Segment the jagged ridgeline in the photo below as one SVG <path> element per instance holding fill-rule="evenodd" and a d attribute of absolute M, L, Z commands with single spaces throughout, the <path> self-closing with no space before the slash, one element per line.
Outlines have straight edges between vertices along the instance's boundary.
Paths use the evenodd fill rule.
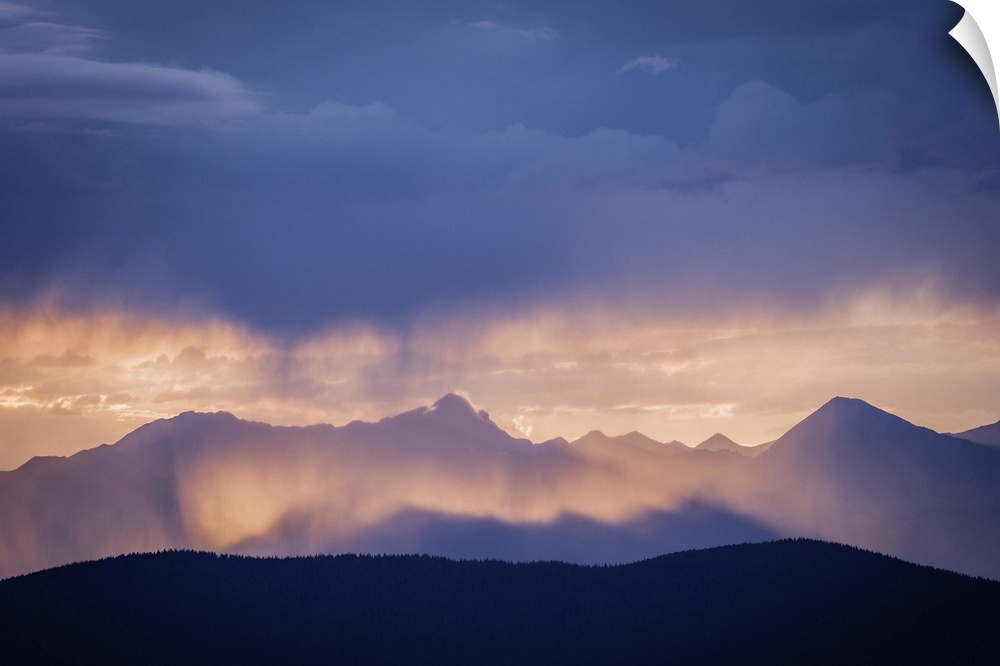
<path fill-rule="evenodd" d="M 859 546 L 922 564 L 1000 580 L 1000 449 L 918 427 L 859 400 L 839 398 L 830 401 L 760 453 L 717 435 L 694 449 L 677 442 L 658 442 L 636 433 L 613 437 L 594 431 L 575 441 L 555 440 L 539 444 L 512 437 L 460 396 L 447 395 L 436 403 L 372 423 L 356 422 L 341 426 L 279 427 L 237 419 L 231 415 L 189 413 L 143 426 L 118 442 L 63 458 L 37 458 L 0 477 L 0 577 L 122 553 L 183 549 L 275 556 L 333 553 L 424 553 L 462 559 L 555 560 L 584 564 L 624 563 L 686 549 L 805 536 Z"/>
<path fill-rule="evenodd" d="M 556 563 L 507 563 L 496 561 L 455 561 L 425 556 L 352 556 L 264 559 L 186 552 L 126 556 L 58 568 L 0 582 L 0 653 L 5 663 L 115 663 L 578 664 L 995 664 L 1000 648 L 1000 583 L 918 566 L 853 548 L 804 539 L 679 553 L 614 567 L 588 567 Z"/>
<path fill-rule="evenodd" d="M 625 563 L 680 550 L 805 536 L 853 545 L 958 572 L 1000 579 L 1000 449 L 918 427 L 859 400 L 839 398 L 830 401 L 760 453 L 719 435 L 693 449 L 678 442 L 657 442 L 638 433 L 611 437 L 595 431 L 573 442 L 558 439 L 538 444 L 511 436 L 460 396 L 447 395 L 436 403 L 372 423 L 356 422 L 341 426 L 279 427 L 237 419 L 231 415 L 189 413 L 143 426 L 118 442 L 63 458 L 38 458 L 0 476 L 0 577 L 129 552 L 187 549 L 274 556 L 332 553 L 423 553 L 461 559 L 556 560 L 584 564 Z"/>

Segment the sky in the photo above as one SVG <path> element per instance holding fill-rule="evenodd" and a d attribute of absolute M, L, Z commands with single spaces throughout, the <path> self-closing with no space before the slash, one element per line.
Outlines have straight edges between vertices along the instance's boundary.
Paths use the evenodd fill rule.
<path fill-rule="evenodd" d="M 720 430 L 745 445 L 772 440 L 834 395 L 853 395 L 939 431 L 958 431 L 1000 420 L 1000 130 L 990 88 L 966 52 L 948 34 L 963 10 L 947 0 L 680 0 L 672 2 L 263 2 L 256 0 L 143 4 L 114 0 L 0 1 L 0 469 L 12 469 L 34 455 L 63 455 L 118 438 L 142 423 L 194 409 L 283 424 L 373 420 L 461 391 L 506 429 L 532 438 L 577 437 L 594 428 L 695 444 Z"/>

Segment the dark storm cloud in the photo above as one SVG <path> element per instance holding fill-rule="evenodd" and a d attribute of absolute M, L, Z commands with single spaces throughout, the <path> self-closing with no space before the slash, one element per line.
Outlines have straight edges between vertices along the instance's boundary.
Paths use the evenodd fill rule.
<path fill-rule="evenodd" d="M 100 173 L 89 172 L 104 195 L 93 197 L 85 174 L 65 173 L 62 187 L 88 203 L 75 212 L 71 238 L 48 237 L 49 242 L 77 246 L 95 281 L 139 247 L 147 267 L 168 266 L 189 288 L 215 298 L 236 314 L 274 325 L 276 317 L 291 323 L 317 323 L 329 316 L 413 314 L 415 307 L 474 299 L 486 294 L 503 299 L 505 291 L 532 290 L 533 283 L 571 271 L 580 204 L 574 200 L 587 189 L 613 187 L 615 183 L 655 183 L 654 175 L 678 153 L 675 145 L 659 137 L 640 137 L 603 129 L 583 137 L 564 138 L 518 127 L 468 138 L 434 133 L 378 104 L 356 107 L 328 102 L 307 115 L 268 114 L 238 131 L 192 135 L 172 129 L 150 135 L 117 132 L 93 141 L 102 148 Z M 157 160 L 126 163 L 138 144 Z M 27 164 L 47 157 L 20 153 Z M 319 296 L 324 304 L 317 312 L 311 304 Z M 44 163 L 31 171 L 45 173 Z"/>
<path fill-rule="evenodd" d="M 1000 144 L 990 92 L 946 33 L 962 13 L 938 2 L 725 2 L 534 4 L 449 3 L 337 5 L 179 2 L 131 11 L 115 0 L 47 5 L 44 17 L 21 5 L 0 5 L 0 186 L 6 205 L 0 250 L 0 295 L 10 301 L 54 291 L 77 302 L 113 298 L 157 308 L 192 303 L 274 330 L 303 331 L 342 319 L 369 318 L 401 325 L 427 309 L 514 304 L 599 289 L 654 299 L 662 306 L 726 307 L 733 301 L 764 298 L 794 306 L 837 290 L 917 277 L 940 279 L 958 296 L 994 302 L 1000 295 L 1000 277 L 988 250 L 999 245 L 996 192 L 985 187 L 1000 171 Z"/>

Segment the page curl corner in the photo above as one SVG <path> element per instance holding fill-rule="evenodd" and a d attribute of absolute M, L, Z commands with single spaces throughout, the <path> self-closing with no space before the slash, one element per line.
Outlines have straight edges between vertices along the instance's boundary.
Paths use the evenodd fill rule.
<path fill-rule="evenodd" d="M 998 114 L 998 126 L 1000 126 L 1000 93 L 997 82 L 995 54 L 1000 56 L 1000 3 L 995 0 L 950 0 L 963 8 L 965 13 L 959 23 L 948 32 L 970 55 L 980 69 L 990 88 Z"/>

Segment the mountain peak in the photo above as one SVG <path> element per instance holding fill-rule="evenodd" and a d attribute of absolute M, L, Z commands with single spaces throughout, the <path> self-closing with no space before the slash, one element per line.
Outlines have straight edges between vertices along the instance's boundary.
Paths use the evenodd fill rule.
<path fill-rule="evenodd" d="M 900 417 L 879 408 L 861 399 L 842 397 L 835 397 L 821 407 L 804 421 L 819 420 L 839 429 L 856 430 L 860 429 L 865 430 L 877 429 L 882 430 L 923 429 Z"/>
<path fill-rule="evenodd" d="M 486 411 L 478 410 L 463 396 L 453 393 L 448 393 L 429 406 L 424 406 L 383 419 L 378 423 L 388 423 L 408 431 L 412 434 L 436 432 L 435 437 L 440 438 L 444 431 L 473 435 L 480 439 L 484 438 L 491 439 L 512 439 L 492 421 Z"/>
<path fill-rule="evenodd" d="M 503 432 L 491 419 L 489 413 L 484 410 L 478 410 L 463 396 L 453 393 L 448 393 L 428 407 L 421 407 L 388 419 L 401 423 L 409 423 L 409 427 L 413 427 L 413 419 L 429 424 L 434 424 L 434 428 L 456 428 L 467 433 L 476 432 L 491 438 Z"/>
<path fill-rule="evenodd" d="M 435 402 L 427 409 L 427 413 L 436 413 L 443 416 L 454 417 L 477 417 L 489 420 L 488 414 L 484 411 L 477 411 L 471 403 L 466 398 L 455 393 L 447 393 Z"/>
<path fill-rule="evenodd" d="M 469 400 L 462 396 L 453 392 L 448 392 L 432 404 L 432 408 L 437 409 L 446 409 L 459 408 L 469 410 L 474 410 Z"/>
<path fill-rule="evenodd" d="M 841 396 L 836 396 L 819 408 L 816 413 L 827 411 L 835 412 L 843 416 L 850 415 L 858 415 L 875 412 L 880 413 L 887 413 L 882 410 L 861 399 Z"/>
<path fill-rule="evenodd" d="M 844 397 L 834 397 L 797 425 L 795 428 L 812 423 L 822 423 L 828 426 L 842 428 L 846 427 L 850 428 L 869 427 L 878 423 L 902 426 L 917 427 L 903 419 L 876 407 L 861 399 Z"/>
<path fill-rule="evenodd" d="M 602 431 L 596 429 L 588 432 L 574 440 L 570 441 L 570 444 L 576 447 L 597 446 L 602 446 L 608 443 L 612 438 L 603 433 Z"/>
<path fill-rule="evenodd" d="M 803 447 L 814 452 L 821 449 L 843 451 L 847 449 L 886 451 L 891 448 L 904 449 L 916 442 L 940 436 L 936 433 L 876 407 L 860 399 L 841 397 L 834 397 L 779 438 L 768 453 Z"/>
<path fill-rule="evenodd" d="M 716 433 L 696 446 L 696 449 L 708 451 L 728 451 L 742 453 L 747 448 L 742 446 L 720 433 Z"/>

